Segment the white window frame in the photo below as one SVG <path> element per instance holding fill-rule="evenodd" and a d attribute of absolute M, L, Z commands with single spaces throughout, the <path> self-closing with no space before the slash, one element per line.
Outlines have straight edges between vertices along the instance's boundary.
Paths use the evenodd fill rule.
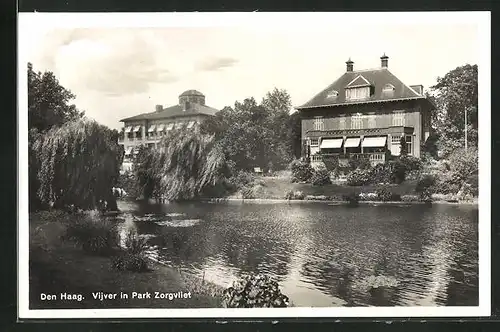
<path fill-rule="evenodd" d="M 346 128 L 346 116 L 343 114 L 342 113 L 339 117 L 339 130 L 345 130 Z"/>
<path fill-rule="evenodd" d="M 404 127 L 405 125 L 405 115 L 404 110 L 395 110 L 397 111 L 393 111 L 392 126 L 399 127 Z"/>
<path fill-rule="evenodd" d="M 375 128 L 377 127 L 376 120 L 376 113 L 371 113 L 369 114 L 368 115 L 368 122 L 367 127 L 370 128 Z"/>
<path fill-rule="evenodd" d="M 310 146 L 314 147 L 319 146 L 319 138 L 310 138 Z M 314 142 L 316 143 L 313 143 Z"/>
<path fill-rule="evenodd" d="M 351 129 L 363 129 L 363 114 L 361 113 L 356 113 L 351 116 Z"/>
<path fill-rule="evenodd" d="M 390 83 L 386 84 L 383 88 L 383 92 L 391 92 L 395 90 L 395 87 L 391 84 Z"/>
<path fill-rule="evenodd" d="M 370 97 L 370 88 L 368 85 L 367 87 L 351 88 L 346 89 L 346 100 L 360 100 L 365 99 Z"/>
<path fill-rule="evenodd" d="M 394 134 L 391 138 L 391 143 L 392 145 L 396 144 L 400 145 L 401 139 L 402 136 L 394 136 Z"/>
<path fill-rule="evenodd" d="M 412 151 L 413 143 L 413 136 L 411 135 L 405 135 L 405 139 L 407 147 L 407 152 L 409 155 L 413 155 Z M 409 137 L 409 141 L 408 139 Z"/>
<path fill-rule="evenodd" d="M 313 123 L 314 127 L 313 128 L 318 131 L 323 131 L 324 129 L 324 121 L 323 117 L 319 116 L 318 116 L 314 118 L 314 122 Z"/>

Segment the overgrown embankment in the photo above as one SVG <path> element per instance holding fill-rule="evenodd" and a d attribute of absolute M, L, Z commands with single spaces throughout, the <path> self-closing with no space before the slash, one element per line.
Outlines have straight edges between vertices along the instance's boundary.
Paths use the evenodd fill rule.
<path fill-rule="evenodd" d="M 121 249 L 113 245 L 110 251 L 84 250 L 82 243 L 70 238 L 72 225 L 82 215 L 72 215 L 61 212 L 40 212 L 30 214 L 30 308 L 35 309 L 64 308 L 185 308 L 220 307 L 222 291 L 220 287 L 183 273 L 173 268 L 150 262 L 147 271 L 137 272 L 125 269 L 119 270 L 114 267 L 114 262 Z M 120 292 L 131 294 L 131 292 L 144 293 L 148 292 L 152 294 L 156 292 L 164 293 L 191 292 L 191 298 L 170 300 L 165 298 L 137 299 L 122 299 L 118 298 L 101 301 L 92 297 L 95 292 L 113 293 L 120 294 Z M 82 294 L 84 298 L 80 301 L 56 300 L 41 300 L 41 293 L 48 294 L 53 294 L 59 297 L 61 293 Z M 81 231 L 79 237 L 83 238 Z"/>

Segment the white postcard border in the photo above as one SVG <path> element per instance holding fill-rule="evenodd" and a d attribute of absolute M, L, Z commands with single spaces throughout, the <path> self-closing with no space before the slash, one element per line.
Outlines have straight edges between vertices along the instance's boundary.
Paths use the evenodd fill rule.
<path fill-rule="evenodd" d="M 491 12 L 393 12 L 391 13 L 99 13 L 87 14 L 51 13 L 19 13 L 18 52 L 18 171 L 18 313 L 20 319 L 87 318 L 228 318 L 321 317 L 458 317 L 489 316 L 491 312 L 491 181 L 491 132 L 490 128 L 491 114 L 491 54 Z M 28 49 L 33 46 L 29 31 L 39 28 L 118 27 L 187 27 L 244 26 L 261 29 L 284 28 L 289 24 L 293 24 L 300 16 L 300 21 L 310 26 L 326 25 L 332 20 L 349 22 L 355 17 L 357 24 L 436 24 L 466 23 L 477 25 L 480 45 L 479 86 L 479 159 L 479 306 L 475 307 L 334 307 L 324 308 L 204 309 L 71 309 L 29 310 L 29 272 L 28 153 L 27 84 L 26 69 Z"/>

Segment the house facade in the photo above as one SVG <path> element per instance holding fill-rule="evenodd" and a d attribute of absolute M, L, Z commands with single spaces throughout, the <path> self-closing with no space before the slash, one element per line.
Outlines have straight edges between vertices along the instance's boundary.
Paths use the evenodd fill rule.
<path fill-rule="evenodd" d="M 346 63 L 346 72 L 334 82 L 303 105 L 297 108 L 301 114 L 302 128 L 303 157 L 308 158 L 313 166 L 323 163 L 328 159 L 337 159 L 341 165 L 353 158 L 369 159 L 372 165 L 385 162 L 389 153 L 396 156 L 400 154 L 402 137 L 404 137 L 408 155 L 420 157 L 422 144 L 429 137 L 431 130 L 431 112 L 434 106 L 425 96 L 421 85 L 407 86 L 388 70 L 388 57 L 384 54 L 381 58 L 381 68 L 354 71 L 354 62 L 349 59 Z"/>
<path fill-rule="evenodd" d="M 214 115 L 219 110 L 205 105 L 205 95 L 198 91 L 194 90 L 189 90 L 182 93 L 179 97 L 178 104 L 164 108 L 162 105 L 156 105 L 156 111 L 142 114 L 120 120 L 124 123 L 119 141 L 124 147 L 125 155 L 124 160 L 124 164 L 130 163 L 133 155 L 137 153 L 139 146 L 144 145 L 149 147 L 156 148 L 159 140 L 169 132 L 175 131 L 198 130 L 200 123 L 205 119 Z"/>

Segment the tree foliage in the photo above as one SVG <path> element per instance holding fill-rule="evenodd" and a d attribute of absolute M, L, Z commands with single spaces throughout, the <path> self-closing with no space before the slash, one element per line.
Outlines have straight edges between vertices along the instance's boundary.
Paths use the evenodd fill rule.
<path fill-rule="evenodd" d="M 28 120 L 29 128 L 35 128 L 40 131 L 45 131 L 55 126 L 59 126 L 69 121 L 77 119 L 82 117 L 85 113 L 78 110 L 75 105 L 70 103 L 75 97 L 71 92 L 59 84 L 58 80 L 52 72 L 48 71 L 43 73 L 34 71 L 31 63 L 28 63 Z"/>
<path fill-rule="evenodd" d="M 180 133 L 169 134 L 160 141 L 157 149 L 144 148 L 139 151 L 134 166 L 134 171 L 138 180 L 139 190 L 143 198 L 164 198 L 168 200 L 188 200 L 198 197 L 206 189 L 216 185 L 229 176 L 225 155 L 220 144 L 215 139 L 215 135 L 204 134 L 196 131 Z"/>
<path fill-rule="evenodd" d="M 464 145 L 465 127 L 465 112 L 467 112 L 467 124 L 468 144 L 471 146 L 477 146 L 478 131 L 478 69 L 477 65 L 471 65 L 467 64 L 450 71 L 443 77 L 437 78 L 437 84 L 431 87 L 433 100 L 437 106 L 437 110 L 433 115 L 433 126 L 440 138 L 438 144 L 439 148 L 447 155 L 456 149 Z"/>
<path fill-rule="evenodd" d="M 275 89 L 267 94 L 259 105 L 254 98 L 247 98 L 241 102 L 236 101 L 233 107 L 226 107 L 202 125 L 202 132 L 206 134 L 213 134 L 223 150 L 227 160 L 234 162 L 233 167 L 237 170 L 246 170 L 250 171 L 255 167 L 259 167 L 264 170 L 284 169 L 293 158 L 294 154 L 300 154 L 300 118 L 298 114 L 291 116 L 291 98 L 285 90 Z"/>
<path fill-rule="evenodd" d="M 37 196 L 42 204 L 47 205 L 53 203 L 55 207 L 63 207 L 72 205 L 82 209 L 92 209 L 97 207 L 100 201 L 113 202 L 112 188 L 115 184 L 119 174 L 121 150 L 114 138 L 114 133 L 108 128 L 99 124 L 95 121 L 84 118 L 68 122 L 61 126 L 52 128 L 44 134 L 37 134 L 33 131 L 34 141 L 30 146 L 32 158 L 30 165 L 32 173 L 36 173 Z"/>

